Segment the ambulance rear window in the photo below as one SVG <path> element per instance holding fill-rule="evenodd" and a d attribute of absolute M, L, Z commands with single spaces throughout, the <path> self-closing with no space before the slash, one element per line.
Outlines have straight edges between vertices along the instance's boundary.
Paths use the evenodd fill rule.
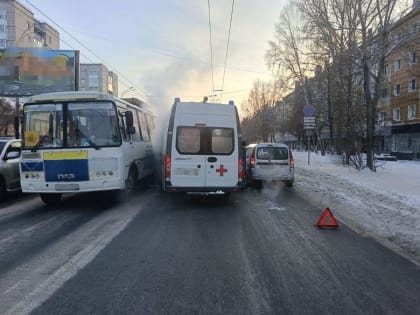
<path fill-rule="evenodd" d="M 211 153 L 209 154 L 229 154 L 233 152 L 234 144 L 234 132 L 232 128 L 214 128 L 212 129 L 211 130 Z"/>
<path fill-rule="evenodd" d="M 180 154 L 191 155 L 231 155 L 234 150 L 234 129 L 232 128 L 209 127 L 193 126 L 178 126 L 176 136 L 176 149 Z"/>
<path fill-rule="evenodd" d="M 202 128 L 196 127 L 178 127 L 177 134 L 177 148 L 180 153 L 185 154 L 195 154 L 199 153 L 201 145 L 201 141 L 200 130 Z"/>

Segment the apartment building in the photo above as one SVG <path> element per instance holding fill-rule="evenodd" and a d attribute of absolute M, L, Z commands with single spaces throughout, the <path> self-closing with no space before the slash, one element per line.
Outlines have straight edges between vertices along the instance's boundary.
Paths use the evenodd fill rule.
<path fill-rule="evenodd" d="M 113 95 L 118 96 L 118 78 L 117 74 L 109 70 L 105 65 L 101 64 L 80 64 L 80 76 L 79 89 L 82 91 L 98 91 L 103 93 L 107 93 Z"/>
<path fill-rule="evenodd" d="M 51 49 L 59 49 L 60 36 L 58 31 L 48 24 L 37 20 L 31 11 L 16 0 L 0 0 L 0 49 L 5 49 L 9 47 L 47 47 Z"/>
<path fill-rule="evenodd" d="M 390 33 L 390 52 L 384 69 L 385 81 L 382 87 L 378 108 L 377 131 L 378 149 L 381 151 L 389 152 L 401 159 L 413 159 L 420 160 L 420 1 L 413 2 L 413 10 L 393 24 Z"/>

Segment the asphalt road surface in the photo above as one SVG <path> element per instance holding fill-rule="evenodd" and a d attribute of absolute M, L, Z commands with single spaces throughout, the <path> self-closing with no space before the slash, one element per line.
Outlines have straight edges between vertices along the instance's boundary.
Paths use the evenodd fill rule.
<path fill-rule="evenodd" d="M 45 207 L 38 198 L 26 197 L 12 204 L 2 205 L 0 212 L 0 314 L 7 314 L 170 314 L 418 314 L 420 307 L 420 268 L 370 238 L 361 236 L 341 224 L 339 229 L 319 229 L 314 226 L 324 209 L 315 208 L 292 189 L 273 185 L 261 190 L 249 189 L 226 198 L 219 196 L 208 197 L 164 194 L 155 189 L 140 191 L 127 202 L 113 205 L 102 194 L 69 196 L 55 209 Z"/>

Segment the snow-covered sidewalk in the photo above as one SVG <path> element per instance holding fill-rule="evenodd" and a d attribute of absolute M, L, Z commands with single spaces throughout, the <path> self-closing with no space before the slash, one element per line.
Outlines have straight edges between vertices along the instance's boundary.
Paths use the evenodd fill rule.
<path fill-rule="evenodd" d="M 420 161 L 382 161 L 376 172 L 372 172 L 367 169 L 360 171 L 337 164 L 333 156 L 324 156 L 311 152 L 308 166 L 308 153 L 294 151 L 295 165 L 295 190 L 304 194 L 321 207 L 329 207 L 339 220 L 363 235 L 371 236 L 399 253 L 420 265 Z"/>

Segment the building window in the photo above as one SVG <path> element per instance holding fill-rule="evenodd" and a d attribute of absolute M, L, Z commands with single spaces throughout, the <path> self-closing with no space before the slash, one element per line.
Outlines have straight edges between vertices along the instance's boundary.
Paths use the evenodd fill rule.
<path fill-rule="evenodd" d="M 415 91 L 416 89 L 416 79 L 414 78 L 410 80 L 409 79 L 408 90 L 409 91 Z"/>
<path fill-rule="evenodd" d="M 8 11 L 4 10 L 0 10 L 0 20 L 6 20 L 6 12 Z"/>
<path fill-rule="evenodd" d="M 383 73 L 386 77 L 389 73 L 389 69 L 388 64 L 385 64 L 384 67 Z"/>
<path fill-rule="evenodd" d="M 415 119 L 416 117 L 416 104 L 411 104 L 413 105 L 408 105 L 407 118 L 410 119 Z"/>
<path fill-rule="evenodd" d="M 394 96 L 399 96 L 400 94 L 400 84 L 395 84 L 394 87 Z"/>
<path fill-rule="evenodd" d="M 396 61 L 395 59 L 394 66 L 394 70 L 397 71 L 401 69 L 401 59 L 397 59 Z"/>
<path fill-rule="evenodd" d="M 7 32 L 7 28 L 6 25 L 0 25 L 0 33 L 6 33 Z"/>
<path fill-rule="evenodd" d="M 385 122 L 386 118 L 386 112 L 378 112 L 378 122 L 383 123 Z"/>
<path fill-rule="evenodd" d="M 0 39 L 0 48 L 4 48 L 2 49 L 6 48 L 7 44 L 6 39 Z"/>
<path fill-rule="evenodd" d="M 97 72 L 95 71 L 89 71 L 88 78 L 88 88 L 93 89 L 95 89 L 99 88 L 99 76 Z"/>
<path fill-rule="evenodd" d="M 412 51 L 414 52 L 410 52 L 409 55 L 409 63 L 412 64 L 417 62 L 417 60 L 416 51 Z"/>
<path fill-rule="evenodd" d="M 393 111 L 393 120 L 396 121 L 400 121 L 400 108 L 394 108 Z"/>
<path fill-rule="evenodd" d="M 387 92 L 387 88 L 384 88 L 382 91 L 382 98 L 387 98 L 388 96 Z"/>

